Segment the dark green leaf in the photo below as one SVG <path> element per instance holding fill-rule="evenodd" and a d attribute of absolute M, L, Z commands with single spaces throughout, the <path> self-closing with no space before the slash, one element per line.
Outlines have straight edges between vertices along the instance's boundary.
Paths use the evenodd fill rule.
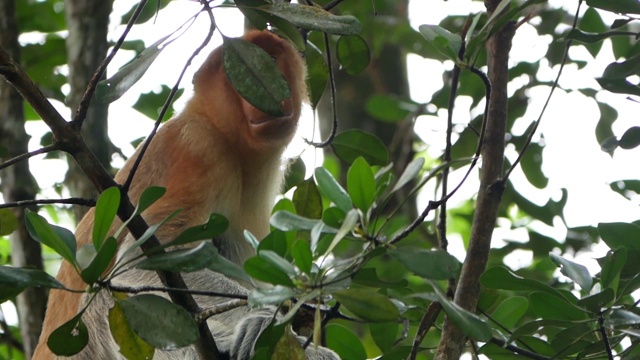
<path fill-rule="evenodd" d="M 291 253 L 297 267 L 303 272 L 307 274 L 310 274 L 312 266 L 312 253 L 308 243 L 304 240 L 297 240 L 294 244 L 291 250 Z"/>
<path fill-rule="evenodd" d="M 460 263 L 456 258 L 444 251 L 440 250 L 433 250 L 419 249 L 412 247 L 401 247 L 394 249 L 390 249 L 387 253 L 407 267 L 411 271 L 418 275 L 428 279 L 440 280 L 444 280 L 457 277 L 460 270 Z"/>
<path fill-rule="evenodd" d="M 118 187 L 111 187 L 101 193 L 96 203 L 92 236 L 93 242 L 95 249 L 100 249 L 116 216 L 120 202 L 120 191 Z"/>
<path fill-rule="evenodd" d="M 462 45 L 462 40 L 460 36 L 452 33 L 442 27 L 435 25 L 421 25 L 419 28 L 420 33 L 442 54 L 446 56 L 447 58 L 456 62 L 458 61 L 458 54 Z"/>
<path fill-rule="evenodd" d="M 349 195 L 352 200 L 354 205 L 364 213 L 366 213 L 373 203 L 376 190 L 376 186 L 373 172 L 370 166 L 363 157 L 358 157 L 349 168 L 347 176 L 347 187 Z"/>
<path fill-rule="evenodd" d="M 543 150 L 543 146 L 537 143 L 530 143 L 530 144 L 521 161 L 521 167 L 527 179 L 531 184 L 540 189 L 546 188 L 548 184 L 548 179 L 542 170 Z"/>
<path fill-rule="evenodd" d="M 144 190 L 140 196 L 135 212 L 136 215 L 141 213 L 158 200 L 166 193 L 166 188 L 157 186 L 150 186 Z"/>
<path fill-rule="evenodd" d="M 619 146 L 624 149 L 631 149 L 637 147 L 640 143 L 640 127 L 635 126 L 628 129 L 622 136 L 618 142 Z"/>
<path fill-rule="evenodd" d="M 319 192 L 330 200 L 341 210 L 345 213 L 353 208 L 349 195 L 331 174 L 324 167 L 317 167 L 314 172 L 314 176 L 318 186 Z"/>
<path fill-rule="evenodd" d="M 627 248 L 621 248 L 614 251 L 609 251 L 604 260 L 600 277 L 602 288 L 611 287 L 616 293 L 618 290 L 618 286 L 621 272 L 627 259 Z"/>
<path fill-rule="evenodd" d="M 582 307 L 591 312 L 595 314 L 600 313 L 602 309 L 609 306 L 614 300 L 615 296 L 615 292 L 610 288 L 605 288 L 604 290 L 598 293 L 583 298 L 578 301 L 578 306 Z"/>
<path fill-rule="evenodd" d="M 108 317 L 110 331 L 115 341 L 119 347 L 119 351 L 127 359 L 152 359 L 155 351 L 155 348 L 147 343 L 134 333 L 126 319 L 121 304 L 116 301 L 113 307 L 109 310 Z"/>
<path fill-rule="evenodd" d="M 108 79 L 99 82 L 95 93 L 96 98 L 99 102 L 106 103 L 110 103 L 115 101 L 121 97 L 127 91 L 145 74 L 147 70 L 155 60 L 160 53 L 166 46 L 165 42 L 171 34 L 161 38 L 149 47 L 144 50 L 140 55 L 131 62 L 120 69 L 115 75 Z"/>
<path fill-rule="evenodd" d="M 301 216 L 312 219 L 320 219 L 322 216 L 322 199 L 315 183 L 312 178 L 310 178 L 299 184 L 294 193 L 292 200 L 296 209 L 296 213 Z"/>
<path fill-rule="evenodd" d="M 132 106 L 133 108 L 151 119 L 157 120 L 161 110 L 169 96 L 172 89 L 163 83 L 159 92 L 150 91 L 150 92 L 140 94 L 136 103 Z M 179 89 L 173 99 L 174 101 L 180 97 L 184 93 L 184 89 Z M 171 112 L 172 111 L 167 111 L 162 121 L 167 120 Z"/>
<path fill-rule="evenodd" d="M 197 326 L 191 315 L 181 307 L 164 298 L 150 294 L 144 294 L 131 297 L 124 300 L 118 300 L 121 306 L 126 319 L 132 329 L 138 336 L 151 345 L 158 349 L 168 350 L 186 346 L 191 344 L 198 340 L 199 334 Z"/>
<path fill-rule="evenodd" d="M 12 209 L 0 209 L 0 236 L 4 236 L 8 235 L 12 233 L 17 229 L 18 223 L 17 219 Z"/>
<path fill-rule="evenodd" d="M 633 84 L 624 78 L 607 78 L 603 77 L 601 78 L 596 78 L 596 81 L 605 89 L 611 92 L 616 93 L 636 95 L 640 95 L 640 86 Z"/>
<path fill-rule="evenodd" d="M 356 34 L 360 32 L 361 28 L 360 22 L 354 17 L 349 15 L 341 16 L 334 15 L 326 11 L 319 7 L 295 4 L 283 3 L 263 6 L 260 9 L 287 20 L 298 27 L 311 30 L 316 30 L 332 34 L 345 35 Z"/>
<path fill-rule="evenodd" d="M 611 156 L 613 156 L 614 151 L 618 148 L 618 141 L 616 137 L 615 136 L 611 136 L 600 143 L 601 149 L 602 151 L 607 153 Z"/>
<path fill-rule="evenodd" d="M 51 33 L 66 30 L 65 12 L 63 10 L 63 1 L 18 1 L 15 6 L 16 10 L 16 21 L 19 26 L 20 33 L 36 32 L 45 33 Z"/>
<path fill-rule="evenodd" d="M 491 315 L 492 321 L 506 328 L 511 329 L 513 328 L 527 311 L 529 304 L 527 298 L 520 296 L 513 296 L 506 299 L 500 303 Z"/>
<path fill-rule="evenodd" d="M 139 15 L 134 24 L 141 24 L 146 22 L 157 16 L 159 10 L 165 7 L 171 0 L 155 0 L 147 3 L 142 10 Z M 129 19 L 133 16 L 134 12 L 136 11 L 137 5 L 131 8 L 128 12 L 123 15 L 120 21 L 122 23 L 128 23 Z"/>
<path fill-rule="evenodd" d="M 397 337 L 398 332 L 399 324 L 394 322 L 388 322 L 386 323 L 369 323 L 368 325 L 370 333 L 375 343 L 382 352 L 386 354 L 392 349 L 394 344 Z"/>
<path fill-rule="evenodd" d="M 305 351 L 300 343 L 293 333 L 289 324 L 285 330 L 281 338 L 277 341 L 272 355 L 272 359 L 289 359 L 293 360 L 300 359 L 306 359 Z"/>
<path fill-rule="evenodd" d="M 562 297 L 562 294 L 557 290 L 537 280 L 523 278 L 515 274 L 503 267 L 493 267 L 484 272 L 481 278 L 481 284 L 488 288 L 510 290 L 518 290 L 527 291 L 536 290 L 545 292 L 553 295 Z"/>
<path fill-rule="evenodd" d="M 211 215 L 206 224 L 200 225 L 186 229 L 172 241 L 162 247 L 182 245 L 193 242 L 203 240 L 210 240 L 224 233 L 227 229 L 229 225 L 228 220 L 223 216 L 215 213 Z"/>
<path fill-rule="evenodd" d="M 306 45 L 305 58 L 307 66 L 308 75 L 307 78 L 307 85 L 309 93 L 309 101 L 312 109 L 316 109 L 319 102 L 323 94 L 329 79 L 328 66 L 320 50 L 309 41 Z"/>
<path fill-rule="evenodd" d="M 54 278 L 43 271 L 34 269 L 22 268 L 18 268 L 7 266 L 0 266 L 0 303 L 2 303 L 13 298 L 25 289 L 29 287 L 42 287 L 62 289 L 65 287 Z"/>
<path fill-rule="evenodd" d="M 608 29 L 598 11 L 594 8 L 587 8 L 585 12 L 579 21 L 578 26 L 581 29 L 586 32 L 595 33 L 605 33 Z M 598 55 L 602 47 L 602 42 L 595 42 L 597 43 L 585 44 L 584 46 L 594 58 Z"/>
<path fill-rule="evenodd" d="M 356 75 L 364 71 L 369 64 L 370 60 L 370 55 L 369 48 L 365 40 L 358 35 L 349 35 L 347 36 L 340 36 L 336 45 L 336 54 L 338 61 L 344 70 L 349 74 Z"/>
<path fill-rule="evenodd" d="M 294 287 L 293 282 L 285 272 L 275 267 L 268 261 L 264 257 L 256 256 L 245 261 L 244 268 L 247 274 L 258 280 L 277 285 L 281 285 L 289 287 Z"/>
<path fill-rule="evenodd" d="M 108 237 L 99 250 L 86 268 L 83 268 L 80 275 L 86 284 L 94 284 L 98 279 L 109 266 L 115 258 L 118 248 L 117 240 L 113 237 Z"/>
<path fill-rule="evenodd" d="M 613 134 L 612 126 L 618 116 L 617 110 L 611 106 L 607 104 L 602 102 L 598 102 L 598 106 L 600 111 L 600 117 L 597 125 L 595 130 L 596 134 L 596 138 L 599 144 L 604 143 L 606 139 L 613 137 L 615 139 L 614 132 Z M 617 140 L 615 144 L 617 147 Z"/>
<path fill-rule="evenodd" d="M 636 0 L 618 0 L 614 1 L 608 0 L 587 0 L 586 2 L 589 6 L 617 13 L 626 14 L 640 14 L 640 3 Z"/>
<path fill-rule="evenodd" d="M 617 222 L 619 223 L 598 223 L 598 231 L 602 239 L 610 248 L 614 250 L 622 247 L 627 249 L 640 250 L 640 240 L 640 226 L 630 223 Z"/>
<path fill-rule="evenodd" d="M 250 277 L 247 274 L 242 267 L 235 263 L 222 256 L 216 256 L 216 258 L 206 267 L 210 270 L 249 284 L 252 282 Z"/>
<path fill-rule="evenodd" d="M 476 315 L 464 309 L 452 302 L 441 292 L 437 286 L 433 286 L 436 290 L 435 295 L 437 296 L 438 300 L 446 314 L 448 319 L 452 322 L 466 335 L 473 339 L 481 341 L 489 341 L 492 337 L 491 327 L 486 322 L 482 320 Z"/>
<path fill-rule="evenodd" d="M 398 190 L 407 184 L 415 179 L 423 168 L 425 159 L 421 157 L 417 157 L 410 162 L 404 170 L 402 174 L 396 183 L 391 191 L 394 192 Z"/>
<path fill-rule="evenodd" d="M 274 267 L 284 272 L 289 276 L 296 276 L 296 271 L 293 265 L 285 259 L 276 253 L 272 251 L 266 250 L 262 250 L 258 252 L 258 256 L 264 259 L 268 262 Z"/>
<path fill-rule="evenodd" d="M 343 359 L 363 360 L 368 358 L 364 347 L 360 339 L 349 329 L 339 324 L 332 323 L 325 327 L 327 347 L 338 353 L 338 355 Z"/>
<path fill-rule="evenodd" d="M 610 183 L 610 188 L 621 195 L 630 200 L 635 196 L 640 195 L 640 180 L 618 180 Z"/>
<path fill-rule="evenodd" d="M 388 152 L 383 142 L 376 136 L 363 131 L 354 129 L 343 132 L 336 136 L 331 146 L 335 154 L 342 160 L 350 164 L 361 155 L 370 165 L 379 165 L 383 166 L 387 164 L 389 157 Z"/>
<path fill-rule="evenodd" d="M 177 272 L 191 272 L 200 270 L 209 266 L 212 262 L 216 260 L 218 256 L 218 252 L 214 245 L 210 242 L 202 242 L 196 246 L 188 249 L 176 250 L 164 253 L 156 254 L 144 259 L 137 264 L 136 267 L 147 270 L 163 270 Z"/>
<path fill-rule="evenodd" d="M 240 95 L 252 105 L 258 109 L 270 115 L 277 117 L 283 116 L 282 101 L 291 97 L 291 93 L 287 82 L 277 65 L 269 54 L 259 46 L 239 38 L 230 38 L 224 37 L 223 52 L 223 60 L 224 70 L 229 80 Z"/>
<path fill-rule="evenodd" d="M 553 262 L 561 268 L 561 272 L 579 285 L 583 290 L 588 292 L 591 288 L 593 284 L 593 280 L 589 272 L 585 266 L 581 265 L 565 259 L 555 254 L 550 253 L 550 257 Z"/>
<path fill-rule="evenodd" d="M 640 72 L 640 54 L 637 54 L 622 62 L 615 62 L 608 65 L 605 69 L 603 73 L 603 78 L 610 79 L 623 79 L 629 76 L 637 74 Z"/>
<path fill-rule="evenodd" d="M 366 101 L 365 108 L 367 113 L 378 120 L 386 122 L 395 123 L 399 122 L 407 118 L 411 113 L 416 112 L 419 108 L 419 104 L 388 95 L 373 95 Z"/>
<path fill-rule="evenodd" d="M 73 234 L 68 230 L 64 228 L 49 224 L 44 218 L 36 213 L 32 212 L 27 209 L 25 215 L 26 226 L 29 233 L 34 239 L 48 246 L 70 263 L 76 267 L 77 267 L 77 263 L 75 259 L 76 245 L 76 240 Z"/>
<path fill-rule="evenodd" d="M 283 185 L 282 193 L 285 193 L 295 186 L 299 185 L 301 183 L 305 180 L 306 168 L 304 162 L 299 156 L 289 162 L 288 170 L 285 176 L 284 187 Z"/>
<path fill-rule="evenodd" d="M 571 29 L 565 37 L 568 39 L 576 40 L 576 41 L 589 44 L 594 43 L 600 42 L 610 37 L 618 35 L 616 32 L 608 32 L 598 33 L 586 32 L 579 29 Z"/>
<path fill-rule="evenodd" d="M 364 320 L 372 322 L 383 322 L 396 321 L 399 316 L 399 312 L 395 305 L 386 296 L 374 291 L 366 289 L 348 289 L 337 291 L 333 296 L 347 309 L 356 316 Z"/>
<path fill-rule="evenodd" d="M 71 356 L 80 352 L 87 344 L 89 340 L 89 336 L 87 328 L 82 319 L 83 311 L 73 318 L 52 332 L 47 341 L 47 345 L 54 354 L 62 356 Z"/>
<path fill-rule="evenodd" d="M 538 292 L 532 292 L 529 296 L 531 307 L 536 315 L 544 319 L 551 319 L 573 321 L 580 320 L 584 320 L 588 318 L 587 313 L 570 302 L 565 298 L 552 295 L 548 293 Z"/>
<path fill-rule="evenodd" d="M 282 231 L 301 230 L 306 230 L 308 231 L 321 222 L 320 220 L 310 219 L 302 217 L 287 211 L 277 211 L 272 217 L 270 221 L 271 225 L 277 229 Z M 333 231 L 335 232 L 335 228 Z"/>

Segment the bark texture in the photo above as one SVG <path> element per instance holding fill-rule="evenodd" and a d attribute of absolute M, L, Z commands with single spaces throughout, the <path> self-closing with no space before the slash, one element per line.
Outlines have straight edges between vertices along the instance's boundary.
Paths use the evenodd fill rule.
<path fill-rule="evenodd" d="M 480 173 L 480 186 L 474 216 L 469 245 L 456 290 L 454 302 L 468 311 L 475 312 L 480 292 L 480 277 L 485 270 L 489 254 L 491 239 L 504 187 L 502 183 L 507 112 L 508 59 L 515 28 L 514 23 L 508 23 L 489 38 L 486 45 L 488 60 L 488 75 L 492 85 L 486 128 L 481 152 L 482 166 Z M 466 342 L 466 336 L 447 319 L 435 359 L 459 359 Z M 490 14 L 499 1 L 485 0 L 485 5 Z"/>
<path fill-rule="evenodd" d="M 2 117 L 0 124 L 0 145 L 2 152 L 1 157 L 5 160 L 27 152 L 29 137 L 25 131 L 24 124 L 25 123 L 22 97 L 11 85 L 3 81 L 0 85 L 0 113 Z M 28 288 L 17 297 L 16 301 L 25 358 L 30 358 L 37 344 L 42 325 L 46 306 L 47 294 L 45 288 Z M 0 171 L 0 189 L 5 202 L 11 202 L 34 199 L 38 190 L 37 185 L 30 172 L 28 161 L 23 161 Z M 43 264 L 40 244 L 31 238 L 26 229 L 24 221 L 24 208 L 15 208 L 13 211 L 18 221 L 18 229 L 10 235 L 11 253 L 11 264 L 16 267 L 29 267 L 43 270 Z M 0 46 L 4 47 L 17 62 L 21 56 L 18 41 L 19 32 L 16 20 L 15 7 L 15 0 L 0 1 Z"/>
<path fill-rule="evenodd" d="M 109 18 L 112 8 L 112 0 L 65 0 L 65 14 L 69 33 L 66 43 L 69 68 L 69 76 L 70 92 L 67 98 L 67 104 L 71 109 L 74 116 L 87 85 L 96 70 L 106 56 L 109 45 L 107 41 L 107 37 Z M 114 148 L 108 136 L 108 105 L 92 101 L 82 126 L 83 139 L 107 171 L 111 171 L 110 162 Z M 65 182 L 69 188 L 72 196 L 84 198 L 93 198 L 97 196 L 97 191 L 73 159 L 69 158 L 69 169 Z M 76 219 L 80 220 L 88 208 L 76 206 L 74 212 Z"/>

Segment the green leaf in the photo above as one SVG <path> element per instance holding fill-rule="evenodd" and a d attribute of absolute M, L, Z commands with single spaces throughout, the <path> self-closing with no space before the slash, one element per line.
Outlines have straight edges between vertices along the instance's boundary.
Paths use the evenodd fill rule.
<path fill-rule="evenodd" d="M 48 246 L 70 263 L 77 268 L 77 263 L 75 259 L 76 245 L 76 240 L 72 232 L 64 228 L 49 224 L 43 217 L 27 209 L 25 212 L 25 220 L 27 229 L 32 238 L 43 244 Z"/>
<path fill-rule="evenodd" d="M 640 145 L 640 127 L 636 126 L 627 129 L 619 140 L 618 143 L 619 146 L 624 149 L 631 149 L 636 147 Z"/>
<path fill-rule="evenodd" d="M 615 298 L 615 293 L 613 289 L 609 288 L 605 288 L 604 290 L 598 293 L 583 298 L 578 301 L 578 306 L 582 307 L 591 312 L 598 315 L 601 311 L 605 308 L 611 305 Z"/>
<path fill-rule="evenodd" d="M 99 102 L 106 103 L 110 103 L 117 100 L 139 80 L 140 80 L 147 70 L 155 60 L 162 50 L 169 44 L 165 42 L 172 34 L 163 37 L 147 48 L 131 62 L 121 68 L 115 75 L 108 79 L 99 82 L 95 93 L 96 98 Z"/>
<path fill-rule="evenodd" d="M 110 331 L 116 343 L 119 347 L 119 352 L 127 359 L 152 359 L 155 351 L 155 348 L 136 335 L 131 328 L 125 317 L 121 304 L 116 301 L 113 307 L 109 310 L 108 317 Z"/>
<path fill-rule="evenodd" d="M 403 99 L 390 95 L 373 94 L 366 102 L 365 107 L 367 113 L 376 119 L 384 122 L 397 123 L 407 118 L 411 114 L 418 111 L 420 107 L 420 105 L 407 99 Z"/>
<path fill-rule="evenodd" d="M 614 251 L 609 251 L 604 260 L 600 277 L 601 277 L 600 281 L 603 288 L 611 287 L 617 293 L 621 273 L 627 259 L 627 251 L 625 248 L 621 248 Z"/>
<path fill-rule="evenodd" d="M 294 159 L 290 160 L 285 177 L 282 193 L 285 193 L 295 186 L 299 185 L 301 183 L 305 180 L 306 168 L 304 162 L 299 156 Z"/>
<path fill-rule="evenodd" d="M 222 274 L 234 279 L 250 284 L 253 283 L 251 279 L 243 269 L 242 267 L 235 263 L 222 256 L 218 255 L 208 266 L 207 268 L 212 271 Z"/>
<path fill-rule="evenodd" d="M 197 241 L 214 239 L 214 238 L 223 234 L 227 229 L 229 225 L 228 220 L 222 215 L 213 213 L 210 216 L 206 224 L 196 226 L 186 229 L 181 233 L 172 241 L 164 245 L 163 248 L 173 246 L 182 245 Z"/>
<path fill-rule="evenodd" d="M 0 209 L 0 236 L 4 236 L 8 235 L 12 233 L 16 230 L 18 226 L 18 222 L 16 217 L 12 209 L 8 209 Z"/>
<path fill-rule="evenodd" d="M 388 250 L 388 254 L 398 261 L 403 264 L 411 271 L 417 275 L 429 279 L 440 280 L 444 280 L 452 278 L 457 278 L 461 267 L 460 263 L 456 258 L 444 251 L 440 250 L 434 250 L 418 249 L 414 247 L 402 247 Z"/>
<path fill-rule="evenodd" d="M 536 315 L 544 319 L 551 319 L 571 321 L 584 320 L 588 318 L 587 313 L 562 297 L 555 296 L 548 293 L 538 292 L 534 292 L 529 295 L 531 307 Z"/>
<path fill-rule="evenodd" d="M 395 305 L 391 302 L 387 296 L 371 290 L 365 289 L 352 289 L 340 290 L 334 293 L 334 297 L 347 309 L 356 316 L 364 320 L 374 322 L 383 322 L 396 321 L 399 316 L 399 312 Z"/>
<path fill-rule="evenodd" d="M 343 238 L 353 230 L 357 224 L 359 219 L 359 215 L 357 209 L 352 209 L 347 213 L 343 222 L 340 228 L 336 233 L 329 246 L 323 255 L 327 255 L 333 251 L 333 250 Z"/>
<path fill-rule="evenodd" d="M 116 216 L 120 202 L 120 191 L 118 187 L 112 187 L 103 191 L 98 198 L 95 209 L 94 223 L 92 235 L 93 242 L 95 249 L 100 249 Z"/>
<path fill-rule="evenodd" d="M 292 281 L 289 277 L 286 272 L 273 266 L 273 264 L 263 257 L 257 256 L 245 260 L 244 269 L 249 275 L 258 280 L 277 285 L 281 285 L 289 287 L 293 287 L 294 285 Z"/>
<path fill-rule="evenodd" d="M 252 289 L 248 297 L 248 301 L 250 306 L 254 307 L 266 305 L 279 305 L 295 296 L 294 290 L 288 287 L 277 285 L 276 286 L 259 288 Z"/>
<path fill-rule="evenodd" d="M 553 262 L 561 268 L 561 273 L 568 277 L 580 286 L 584 290 L 588 292 L 591 288 L 593 284 L 593 280 L 587 268 L 584 266 L 565 259 L 555 254 L 550 253 L 550 257 Z"/>
<path fill-rule="evenodd" d="M 294 193 L 292 200 L 296 209 L 297 214 L 304 217 L 314 219 L 320 219 L 322 216 L 322 208 L 323 208 L 321 195 L 317 188 L 315 183 L 312 178 L 310 178 L 299 184 Z"/>
<path fill-rule="evenodd" d="M 376 191 L 376 186 L 373 172 L 371 168 L 364 158 L 358 157 L 349 168 L 347 176 L 347 189 L 354 205 L 364 213 L 366 213 L 373 203 Z"/>
<path fill-rule="evenodd" d="M 316 224 L 323 223 L 319 220 L 305 218 L 292 213 L 288 211 L 278 211 L 272 216 L 270 221 L 271 225 L 277 229 L 282 231 L 301 230 L 305 230 L 310 231 Z"/>
<path fill-rule="evenodd" d="M 513 296 L 507 298 L 498 305 L 491 315 L 491 319 L 496 323 L 505 328 L 512 329 L 527 311 L 529 304 L 527 298 L 520 296 Z"/>
<path fill-rule="evenodd" d="M 168 350 L 183 347 L 191 344 L 198 340 L 199 334 L 197 326 L 191 315 L 181 307 L 162 297 L 150 294 L 145 294 L 130 297 L 124 300 L 117 300 L 121 306 L 126 319 L 134 333 L 151 345 L 158 349 Z"/>
<path fill-rule="evenodd" d="M 436 290 L 435 294 L 438 300 L 446 314 L 448 319 L 459 329 L 466 335 L 471 338 L 480 341 L 489 341 L 492 337 L 491 327 L 476 315 L 462 308 L 448 299 L 441 291 L 435 283 L 432 287 Z"/>
<path fill-rule="evenodd" d="M 54 278 L 43 271 L 34 269 L 10 267 L 11 266 L 0 266 L 0 303 L 12 299 L 28 287 L 42 287 L 64 289 L 64 286 Z"/>
<path fill-rule="evenodd" d="M 349 194 L 344 189 L 337 181 L 329 171 L 322 167 L 317 167 L 314 172 L 314 176 L 320 192 L 323 195 L 333 202 L 337 207 L 345 213 L 352 209 L 353 207 Z"/>
<path fill-rule="evenodd" d="M 308 243 L 304 240 L 297 240 L 294 244 L 291 250 L 291 254 L 294 261 L 296 265 L 300 270 L 308 275 L 310 274 L 312 267 L 312 253 Z"/>
<path fill-rule="evenodd" d="M 343 69 L 350 75 L 356 75 L 364 71 L 370 63 L 370 53 L 369 48 L 365 40 L 360 35 L 349 35 L 347 36 L 341 36 L 338 40 L 336 46 L 336 54 L 338 61 Z"/>
<path fill-rule="evenodd" d="M 297 359 L 306 359 L 305 351 L 300 343 L 293 333 L 291 329 L 291 325 L 287 325 L 282 337 L 276 343 L 271 359 L 290 359 L 292 360 Z"/>
<path fill-rule="evenodd" d="M 160 92 L 152 91 L 140 94 L 135 104 L 131 107 L 151 119 L 155 120 L 160 116 L 160 112 L 169 96 L 172 89 L 164 84 L 160 84 Z M 174 101 L 178 99 L 184 93 L 184 89 L 179 89 L 173 98 Z M 167 111 L 164 115 L 163 121 L 167 120 L 171 114 L 171 111 Z"/>
<path fill-rule="evenodd" d="M 610 188 L 621 195 L 630 200 L 635 196 L 640 195 L 640 180 L 619 180 L 610 183 Z"/>
<path fill-rule="evenodd" d="M 264 238 L 259 242 L 256 253 L 258 253 L 263 250 L 273 251 L 281 257 L 285 257 L 289 256 L 288 242 L 286 233 L 276 229 L 272 231 Z"/>
<path fill-rule="evenodd" d="M 88 284 L 92 284 L 96 282 L 113 261 L 116 255 L 118 248 L 117 240 L 113 237 L 109 237 L 102 245 L 99 251 L 95 255 L 87 267 L 82 269 L 80 275 L 84 282 Z"/>
<path fill-rule="evenodd" d="M 363 360 L 367 359 L 367 355 L 361 340 L 349 329 L 339 324 L 332 323 L 326 326 L 325 328 L 327 347 L 333 350 L 343 359 Z"/>
<path fill-rule="evenodd" d="M 598 231 L 601 238 L 610 248 L 614 250 L 619 248 L 623 248 L 636 250 L 640 250 L 640 242 L 637 240 L 640 239 L 640 226 L 630 223 L 617 222 L 615 223 L 598 223 Z"/>
<path fill-rule="evenodd" d="M 392 349 L 394 344 L 397 337 L 398 332 L 399 324 L 394 322 L 389 322 L 385 323 L 369 323 L 368 325 L 370 333 L 375 343 L 381 351 L 385 354 L 389 353 Z"/>
<path fill-rule="evenodd" d="M 534 290 L 542 291 L 557 296 L 562 297 L 563 295 L 557 290 L 537 280 L 523 278 L 515 274 L 503 267 L 493 267 L 484 272 L 481 278 L 481 284 L 486 287 L 496 289 L 529 291 Z"/>
<path fill-rule="evenodd" d="M 571 29 L 564 38 L 571 39 L 580 42 L 588 44 L 597 43 L 614 36 L 619 35 L 619 33 L 615 32 L 606 32 L 598 33 L 586 32 L 579 29 Z"/>
<path fill-rule="evenodd" d="M 153 255 L 140 261 L 135 267 L 147 270 L 163 270 L 177 272 L 191 272 L 200 270 L 209 266 L 218 256 L 218 252 L 214 245 L 210 242 L 202 242 L 196 246 L 191 248 L 172 251 Z"/>
<path fill-rule="evenodd" d="M 262 6 L 260 9 L 287 20 L 296 26 L 304 29 L 315 30 L 331 34 L 346 35 L 350 35 L 359 33 L 361 29 L 360 22 L 353 16 L 348 15 L 338 16 L 324 10 L 320 7 L 286 3 L 277 3 L 277 4 Z"/>
<path fill-rule="evenodd" d="M 308 75 L 307 78 L 307 86 L 309 93 L 309 101 L 312 109 L 316 109 L 325 89 L 329 79 L 328 65 L 327 64 L 324 57 L 319 49 L 309 41 L 306 44 L 305 57 Z"/>
<path fill-rule="evenodd" d="M 54 354 L 62 356 L 71 356 L 77 354 L 85 348 L 89 340 L 89 336 L 87 328 L 82 319 L 83 311 L 76 315 L 76 316 L 53 331 L 50 335 L 47 341 L 47 345 Z"/>
<path fill-rule="evenodd" d="M 596 79 L 600 86 L 609 91 L 615 93 L 636 95 L 640 95 L 640 86 L 633 84 L 624 78 L 611 78 L 601 77 Z"/>
<path fill-rule="evenodd" d="M 402 174 L 394 186 L 391 192 L 395 192 L 410 182 L 414 180 L 422 169 L 423 168 L 425 159 L 421 157 L 417 157 L 410 162 L 404 170 Z"/>
<path fill-rule="evenodd" d="M 593 7 L 612 12 L 624 14 L 640 14 L 640 3 L 636 0 L 618 0 L 614 1 L 608 0 L 586 0 L 587 5 Z"/>
<path fill-rule="evenodd" d="M 462 45 L 462 40 L 460 36 L 452 33 L 442 27 L 435 25 L 420 25 L 419 28 L 420 33 L 426 38 L 428 42 L 432 44 L 439 52 L 455 62 L 459 61 L 458 54 Z"/>
<path fill-rule="evenodd" d="M 223 37 L 223 54 L 222 54 L 224 70 L 230 82 L 237 91 L 245 100 L 258 109 L 270 115 L 277 117 L 283 116 L 282 101 L 291 97 L 291 93 L 287 82 L 277 65 L 269 54 L 259 46 L 239 38 L 233 38 Z"/>
<path fill-rule="evenodd" d="M 158 186 L 150 186 L 144 190 L 140 196 L 139 200 L 134 213 L 136 215 L 140 214 L 163 196 L 166 192 L 166 188 Z"/>
<path fill-rule="evenodd" d="M 620 62 L 615 62 L 608 65 L 605 69 L 603 73 L 603 78 L 610 79 L 623 79 L 629 76 L 638 74 L 640 71 L 640 54 L 637 54 L 624 61 Z"/>
<path fill-rule="evenodd" d="M 389 159 L 389 154 L 383 142 L 374 135 L 357 129 L 348 130 L 337 135 L 331 145 L 334 152 L 338 158 L 350 164 L 356 159 L 361 156 L 370 164 L 383 166 L 387 164 Z"/>
<path fill-rule="evenodd" d="M 262 250 L 258 252 L 258 256 L 264 259 L 268 262 L 274 267 L 284 272 L 289 276 L 296 276 L 296 271 L 293 265 L 275 252 L 267 250 Z"/>

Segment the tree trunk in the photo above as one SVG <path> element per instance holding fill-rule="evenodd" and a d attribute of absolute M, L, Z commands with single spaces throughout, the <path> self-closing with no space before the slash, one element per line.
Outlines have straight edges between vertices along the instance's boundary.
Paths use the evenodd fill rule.
<path fill-rule="evenodd" d="M 66 43 L 69 68 L 69 77 L 70 91 L 67 101 L 74 115 L 87 86 L 95 71 L 106 56 L 109 45 L 107 41 L 107 37 L 109 18 L 112 8 L 112 0 L 65 0 L 65 12 L 69 34 Z M 83 138 L 89 147 L 108 172 L 111 170 L 110 163 L 114 147 L 108 137 L 108 104 L 103 104 L 92 101 L 83 124 Z M 69 157 L 69 169 L 65 181 L 69 188 L 72 196 L 86 198 L 93 198 L 98 196 L 94 186 L 87 180 L 86 176 L 74 161 Z M 83 207 L 75 206 L 74 211 L 77 221 L 83 216 L 87 209 Z"/>
<path fill-rule="evenodd" d="M 23 99 L 10 84 L 3 81 L 0 85 L 0 113 L 4 117 L 0 124 L 0 142 L 7 159 L 28 152 L 28 142 L 30 137 L 26 134 L 24 126 Z M 29 288 L 20 294 L 16 301 L 25 358 L 30 358 L 37 343 L 41 330 L 46 306 L 47 294 L 44 288 Z M 5 202 L 11 202 L 36 199 L 37 185 L 30 172 L 28 161 L 22 161 L 1 171 L 0 175 L 1 183 L 0 187 Z M 43 269 L 42 257 L 40 244 L 31 238 L 26 229 L 24 219 L 24 208 L 14 208 L 14 213 L 18 221 L 18 228 L 10 237 L 12 265 L 16 267 L 29 267 L 39 269 Z M 0 46 L 6 49 L 15 60 L 19 62 L 18 30 L 15 11 L 15 0 L 0 1 Z"/>

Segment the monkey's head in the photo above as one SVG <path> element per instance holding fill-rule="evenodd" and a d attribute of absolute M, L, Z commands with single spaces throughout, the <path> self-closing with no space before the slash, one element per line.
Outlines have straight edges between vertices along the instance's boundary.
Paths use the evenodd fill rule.
<path fill-rule="evenodd" d="M 244 35 L 243 39 L 257 45 L 273 58 L 288 84 L 290 89 L 291 97 L 281 103 L 282 116 L 275 116 L 267 114 L 256 108 L 243 98 L 233 87 L 224 72 L 222 60 L 222 47 L 214 50 L 194 77 L 194 98 L 192 102 L 199 103 L 198 110 L 206 112 L 206 117 L 212 121 L 213 125 L 225 135 L 232 144 L 241 145 L 244 150 L 262 154 L 268 152 L 281 151 L 291 140 L 295 132 L 300 115 L 302 102 L 306 100 L 307 94 L 305 81 L 306 71 L 302 58 L 289 42 L 267 31 L 251 31 Z"/>

